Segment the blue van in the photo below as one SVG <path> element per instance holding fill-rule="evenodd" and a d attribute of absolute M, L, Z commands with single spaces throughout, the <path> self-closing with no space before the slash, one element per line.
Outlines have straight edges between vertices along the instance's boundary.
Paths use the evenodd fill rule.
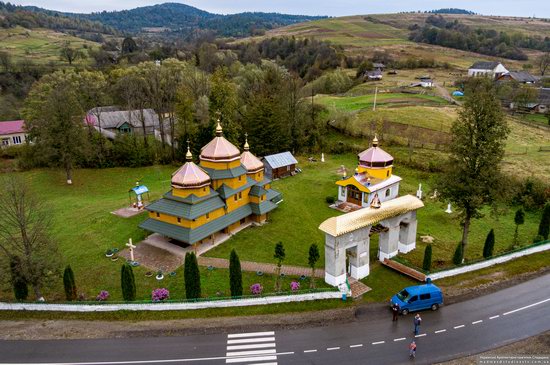
<path fill-rule="evenodd" d="M 439 288 L 428 280 L 427 284 L 407 287 L 392 297 L 390 301 L 390 306 L 398 304 L 400 308 L 400 313 L 404 315 L 412 311 L 424 310 L 429 308 L 435 311 L 443 304 L 443 294 Z"/>

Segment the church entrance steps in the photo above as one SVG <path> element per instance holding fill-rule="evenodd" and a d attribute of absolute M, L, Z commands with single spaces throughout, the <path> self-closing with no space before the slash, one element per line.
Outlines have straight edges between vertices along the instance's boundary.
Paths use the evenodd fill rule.
<path fill-rule="evenodd" d="M 348 279 L 353 299 L 356 299 L 360 297 L 371 290 L 371 288 L 354 278 L 350 277 Z"/>
<path fill-rule="evenodd" d="M 410 277 L 416 280 L 423 282 L 426 280 L 426 275 L 405 265 L 404 265 L 393 260 L 387 259 L 383 259 L 385 260 L 381 263 L 388 267 L 392 269 Z"/>
<path fill-rule="evenodd" d="M 277 266 L 273 264 L 245 261 L 241 261 L 241 271 L 256 272 L 260 271 L 267 274 L 275 274 L 277 271 Z M 229 268 L 229 260 L 220 258 L 203 257 L 199 255 L 198 260 L 198 264 L 202 266 L 210 266 L 218 268 Z M 286 275 L 299 276 L 303 275 L 306 276 L 311 276 L 311 269 L 307 267 L 289 266 L 283 265 L 280 272 Z M 324 278 L 324 269 L 315 269 L 315 277 L 320 278 Z"/>

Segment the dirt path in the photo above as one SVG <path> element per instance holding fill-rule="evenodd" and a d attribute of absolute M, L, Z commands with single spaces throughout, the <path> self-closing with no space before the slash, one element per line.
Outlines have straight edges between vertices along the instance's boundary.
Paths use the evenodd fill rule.
<path fill-rule="evenodd" d="M 444 87 L 437 83 L 435 83 L 433 84 L 439 96 L 453 104 L 460 105 L 461 105 L 461 103 L 453 98 L 449 91 Z"/>

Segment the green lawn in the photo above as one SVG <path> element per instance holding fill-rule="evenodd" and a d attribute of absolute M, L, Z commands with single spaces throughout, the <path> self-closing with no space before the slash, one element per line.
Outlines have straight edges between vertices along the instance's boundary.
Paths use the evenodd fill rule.
<path fill-rule="evenodd" d="M 395 93 L 379 93 L 376 98 L 377 107 L 388 107 L 397 106 L 401 107 L 405 106 L 426 105 L 444 105 L 449 103 L 442 98 L 435 96 L 419 94 Z M 319 103 L 328 107 L 333 107 L 345 111 L 357 111 L 367 109 L 372 110 L 374 103 L 374 94 L 357 96 L 344 97 L 325 95 L 318 96 L 315 100 Z"/>

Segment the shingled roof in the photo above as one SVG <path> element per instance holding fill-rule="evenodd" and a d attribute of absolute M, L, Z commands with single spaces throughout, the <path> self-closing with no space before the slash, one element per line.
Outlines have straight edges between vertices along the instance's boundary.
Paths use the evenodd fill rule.
<path fill-rule="evenodd" d="M 471 69 L 488 70 L 492 70 L 496 68 L 500 63 L 501 62 L 491 61 L 477 61 L 479 62 L 475 62 L 470 68 Z"/>

